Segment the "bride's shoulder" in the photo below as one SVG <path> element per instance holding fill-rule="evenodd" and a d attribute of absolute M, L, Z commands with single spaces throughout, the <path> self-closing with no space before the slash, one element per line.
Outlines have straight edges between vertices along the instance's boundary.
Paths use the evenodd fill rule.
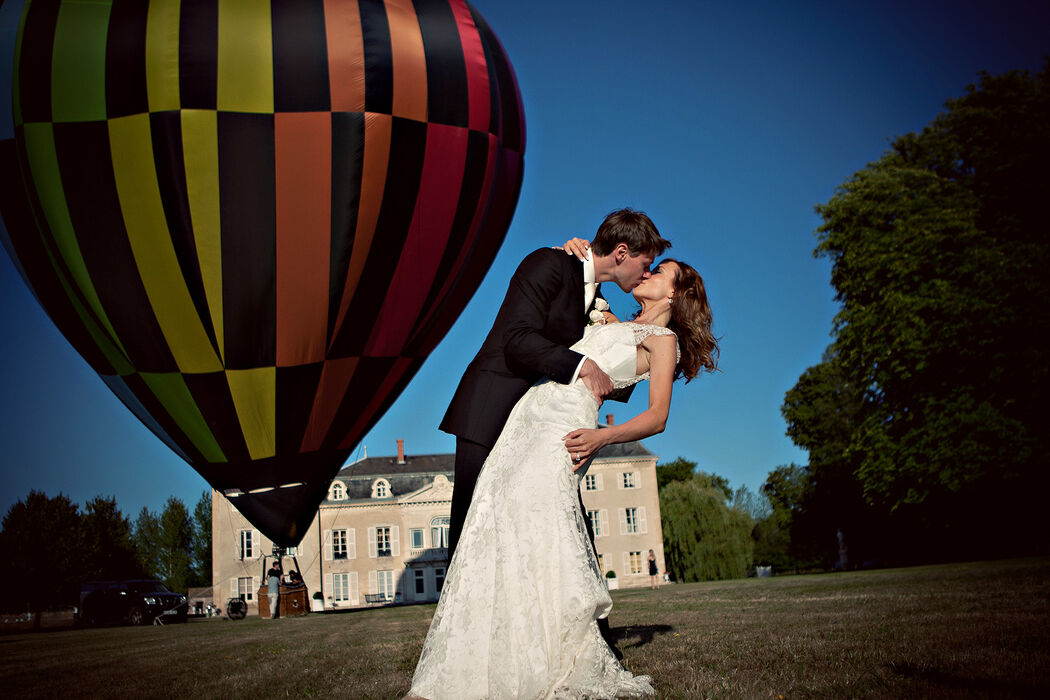
<path fill-rule="evenodd" d="M 670 329 L 663 326 L 640 323 L 632 322 L 628 322 L 622 325 L 628 325 L 633 327 L 634 332 L 639 341 L 654 337 L 661 337 L 676 338 L 675 333 Z"/>
<path fill-rule="evenodd" d="M 636 333 L 636 342 L 650 353 L 656 352 L 674 354 L 676 364 L 680 359 L 681 352 L 676 334 L 668 328 L 661 326 L 644 325 L 642 330 Z"/>

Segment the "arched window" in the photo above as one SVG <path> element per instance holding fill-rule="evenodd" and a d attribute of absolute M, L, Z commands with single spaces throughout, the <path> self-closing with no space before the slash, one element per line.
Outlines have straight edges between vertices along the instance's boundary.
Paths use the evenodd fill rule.
<path fill-rule="evenodd" d="M 340 481 L 333 481 L 332 485 L 330 486 L 329 499 L 335 501 L 346 500 L 346 490 L 344 484 Z"/>
<path fill-rule="evenodd" d="M 391 492 L 389 483 L 387 480 L 380 478 L 373 483 L 372 490 L 372 498 L 386 498 L 391 496 Z"/>
<path fill-rule="evenodd" d="M 448 548 L 449 534 L 450 516 L 440 516 L 432 519 L 431 524 L 431 537 L 432 547 L 437 548 Z"/>

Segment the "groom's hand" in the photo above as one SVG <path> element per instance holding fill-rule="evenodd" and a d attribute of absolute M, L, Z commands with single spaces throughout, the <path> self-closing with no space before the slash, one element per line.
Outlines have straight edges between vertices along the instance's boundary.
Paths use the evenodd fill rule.
<path fill-rule="evenodd" d="M 600 404 L 613 389 L 613 385 L 611 380 L 606 373 L 602 370 L 588 357 L 584 362 L 579 374 L 579 378 L 583 380 L 584 384 Z"/>

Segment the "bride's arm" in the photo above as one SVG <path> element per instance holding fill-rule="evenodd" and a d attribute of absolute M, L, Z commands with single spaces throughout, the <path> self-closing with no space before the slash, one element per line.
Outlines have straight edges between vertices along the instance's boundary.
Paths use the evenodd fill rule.
<path fill-rule="evenodd" d="M 644 412 L 621 424 L 600 429 L 580 429 L 571 432 L 563 438 L 574 464 L 574 471 L 605 445 L 634 441 L 660 433 L 664 430 L 669 411 L 676 360 L 676 341 L 673 335 L 651 336 L 643 343 L 650 353 L 649 406 Z"/>

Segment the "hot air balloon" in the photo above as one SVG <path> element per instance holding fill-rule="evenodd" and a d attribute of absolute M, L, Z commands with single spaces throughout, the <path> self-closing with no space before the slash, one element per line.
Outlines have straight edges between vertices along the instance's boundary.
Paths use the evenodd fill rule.
<path fill-rule="evenodd" d="M 475 9 L 462 0 L 200 0 L 84 2 L 31 0 L 6 8 L 3 47 L 12 64 L 11 119 L 0 139 L 0 207 L 15 265 L 56 326 L 127 407 L 277 545 L 298 544 L 337 471 L 360 440 L 390 406 L 458 316 L 486 272 L 505 235 L 520 189 L 524 143 L 523 107 L 514 74 L 498 39 Z"/>

